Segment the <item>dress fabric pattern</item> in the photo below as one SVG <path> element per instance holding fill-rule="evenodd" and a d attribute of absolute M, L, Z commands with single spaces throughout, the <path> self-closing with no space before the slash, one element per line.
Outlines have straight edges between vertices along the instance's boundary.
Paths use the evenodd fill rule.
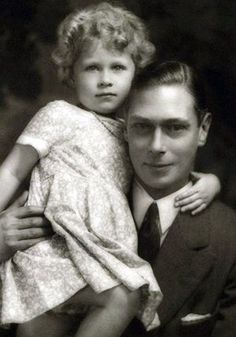
<path fill-rule="evenodd" d="M 150 265 L 137 256 L 137 233 L 125 194 L 129 191 L 132 172 L 123 135 L 123 122 L 99 116 L 92 112 L 85 111 L 64 101 L 55 101 L 40 110 L 34 117 L 18 140 L 19 143 L 33 145 L 42 157 L 32 173 L 28 205 L 45 206 L 45 214 L 51 223 L 56 234 L 49 240 L 45 240 L 22 252 L 17 252 L 14 257 L 2 264 L 0 268 L 1 281 L 1 323 L 20 323 L 31 319 L 61 304 L 87 285 L 99 293 L 121 284 L 132 290 L 142 287 L 146 295 L 140 313 L 140 318 L 148 329 L 156 318 L 156 310 L 162 296 Z"/>

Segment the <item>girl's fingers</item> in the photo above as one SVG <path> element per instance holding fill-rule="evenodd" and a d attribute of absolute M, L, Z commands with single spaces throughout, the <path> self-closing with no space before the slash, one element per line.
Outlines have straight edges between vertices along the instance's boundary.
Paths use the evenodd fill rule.
<path fill-rule="evenodd" d="M 177 202 L 189 197 L 190 197 L 198 193 L 198 190 L 194 189 L 190 188 L 192 189 L 189 189 L 189 190 L 182 193 L 176 196 L 175 201 L 177 201 Z"/>
<path fill-rule="evenodd" d="M 203 177 L 204 175 L 204 174 L 194 171 L 192 173 L 191 171 L 191 176 L 195 178 L 197 180 Z"/>
<path fill-rule="evenodd" d="M 204 203 L 197 208 L 190 213 L 193 215 L 195 215 L 201 212 L 207 207 L 206 203 Z"/>
<path fill-rule="evenodd" d="M 194 202 L 199 199 L 198 193 L 197 192 L 189 196 L 187 196 L 184 198 L 178 201 L 175 201 L 175 206 L 178 207 L 180 206 L 181 207 L 189 204 Z"/>
<path fill-rule="evenodd" d="M 200 199 L 197 200 L 187 205 L 180 208 L 181 212 L 192 211 L 193 211 L 203 204 L 203 201 Z"/>

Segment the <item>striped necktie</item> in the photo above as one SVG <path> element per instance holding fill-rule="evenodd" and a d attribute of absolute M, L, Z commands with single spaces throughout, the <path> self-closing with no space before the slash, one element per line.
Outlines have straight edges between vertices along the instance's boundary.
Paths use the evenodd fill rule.
<path fill-rule="evenodd" d="M 156 256 L 160 248 L 160 234 L 159 230 L 160 222 L 158 207 L 156 202 L 153 202 L 149 207 L 146 213 L 140 229 L 138 235 L 138 255 L 142 258 L 150 263 L 152 263 L 153 260 Z"/>

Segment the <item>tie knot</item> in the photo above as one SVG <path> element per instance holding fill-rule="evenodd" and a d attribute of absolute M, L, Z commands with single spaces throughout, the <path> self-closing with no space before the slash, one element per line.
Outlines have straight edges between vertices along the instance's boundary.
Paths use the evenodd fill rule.
<path fill-rule="evenodd" d="M 154 221 L 155 223 L 158 218 L 159 220 L 159 212 L 158 207 L 156 202 L 152 202 L 152 203 L 147 210 L 144 218 L 143 223 L 148 219 L 150 220 L 148 221 Z"/>
<path fill-rule="evenodd" d="M 144 218 L 143 222 L 139 231 L 138 238 L 138 252 L 140 256 L 141 257 L 151 263 L 153 259 L 156 255 L 160 247 L 160 237 L 159 228 L 160 224 L 158 207 L 155 201 L 149 207 Z"/>

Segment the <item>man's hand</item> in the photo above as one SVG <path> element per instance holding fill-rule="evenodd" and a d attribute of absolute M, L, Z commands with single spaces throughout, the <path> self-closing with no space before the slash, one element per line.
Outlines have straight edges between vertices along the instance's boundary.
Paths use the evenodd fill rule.
<path fill-rule="evenodd" d="M 25 192 L 17 201 L 6 210 L 0 214 L 0 233 L 2 245 L 0 260 L 8 258 L 12 255 L 18 250 L 24 250 L 41 241 L 53 234 L 53 232 L 50 224 L 44 216 L 44 208 L 40 207 L 24 206 L 28 194 Z"/>

